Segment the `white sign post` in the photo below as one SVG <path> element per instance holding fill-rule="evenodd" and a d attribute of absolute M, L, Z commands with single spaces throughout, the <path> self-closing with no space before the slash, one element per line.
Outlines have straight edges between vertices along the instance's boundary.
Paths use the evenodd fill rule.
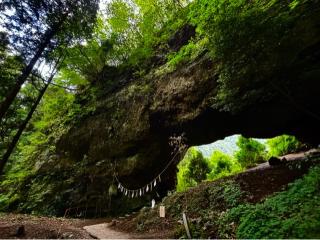
<path fill-rule="evenodd" d="M 161 218 L 165 218 L 165 206 L 161 205 L 159 208 L 159 214 Z"/>

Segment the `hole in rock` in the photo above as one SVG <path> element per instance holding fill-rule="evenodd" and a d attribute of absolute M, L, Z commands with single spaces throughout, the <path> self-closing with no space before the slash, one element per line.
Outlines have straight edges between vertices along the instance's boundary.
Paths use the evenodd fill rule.
<path fill-rule="evenodd" d="M 299 141 L 296 137 L 289 135 L 283 135 L 267 139 L 249 138 L 239 135 L 233 135 L 220 140 L 219 140 L 210 144 L 190 147 L 183 158 L 177 166 L 176 185 L 176 191 L 184 191 L 191 187 L 193 187 L 204 181 L 210 181 L 242 172 L 250 168 L 258 166 L 260 164 L 281 164 L 282 159 L 285 161 L 283 156 L 305 150 L 309 146 Z"/>

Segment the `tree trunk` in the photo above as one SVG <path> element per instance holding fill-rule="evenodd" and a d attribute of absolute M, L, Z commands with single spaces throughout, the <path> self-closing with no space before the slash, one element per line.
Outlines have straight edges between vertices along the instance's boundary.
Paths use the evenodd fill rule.
<path fill-rule="evenodd" d="M 9 158 L 17 144 L 23 132 L 27 125 L 40 102 L 42 98 L 48 87 L 52 81 L 55 74 L 53 72 L 52 74 L 45 85 L 43 89 L 40 91 L 38 96 L 35 102 L 32 106 L 26 118 L 20 126 L 17 132 L 13 138 L 10 144 L 7 149 L 7 150 L 3 156 L 1 161 L 0 162 L 0 177 L 3 173 L 3 171 L 5 166 L 9 159 Z"/>
<path fill-rule="evenodd" d="M 41 56 L 45 49 L 49 44 L 51 40 L 55 35 L 58 32 L 61 22 L 53 27 L 47 30 L 47 31 L 44 36 L 44 38 L 39 45 L 37 51 L 29 63 L 23 70 L 20 76 L 18 77 L 16 82 L 12 89 L 9 91 L 5 99 L 0 105 L 0 123 L 19 92 L 22 86 L 28 77 L 34 67 L 34 66 L 38 60 Z"/>

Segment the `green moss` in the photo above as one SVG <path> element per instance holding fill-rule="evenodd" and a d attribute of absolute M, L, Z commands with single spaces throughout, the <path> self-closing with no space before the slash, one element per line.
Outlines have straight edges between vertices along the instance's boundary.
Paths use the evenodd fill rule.
<path fill-rule="evenodd" d="M 208 38 L 204 37 L 206 38 L 202 38 L 195 40 L 190 40 L 189 43 L 181 47 L 178 52 L 171 52 L 167 54 L 167 62 L 163 65 L 156 69 L 155 74 L 157 76 L 161 76 L 170 73 L 174 71 L 180 66 L 183 64 L 189 63 L 193 61 L 207 51 L 208 39 Z"/>
<path fill-rule="evenodd" d="M 174 69 L 181 64 L 196 59 L 202 53 L 206 50 L 206 46 L 208 43 L 208 38 L 204 38 L 197 41 L 191 41 L 186 45 L 182 46 L 178 52 L 176 52 L 172 53 L 167 56 L 168 60 L 167 65 L 172 69 Z"/>
<path fill-rule="evenodd" d="M 141 83 L 137 84 L 133 84 L 129 86 L 126 90 L 126 99 L 132 99 L 136 96 L 142 96 L 146 97 L 152 90 L 151 84 L 145 83 Z"/>

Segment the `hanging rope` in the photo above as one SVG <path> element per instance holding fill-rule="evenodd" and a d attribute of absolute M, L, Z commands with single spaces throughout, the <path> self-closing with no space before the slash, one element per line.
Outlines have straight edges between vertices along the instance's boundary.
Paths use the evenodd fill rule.
<path fill-rule="evenodd" d="M 136 189 L 129 189 L 123 186 L 123 185 L 120 181 L 117 176 L 117 174 L 114 175 L 114 177 L 117 183 L 119 191 L 129 198 L 140 197 L 148 192 L 150 192 L 156 187 L 159 182 L 161 182 L 161 177 L 162 175 L 176 159 L 179 153 L 183 152 L 184 149 L 179 148 L 179 149 L 175 154 L 173 157 L 159 174 L 151 181 L 147 184 L 140 188 Z"/>

